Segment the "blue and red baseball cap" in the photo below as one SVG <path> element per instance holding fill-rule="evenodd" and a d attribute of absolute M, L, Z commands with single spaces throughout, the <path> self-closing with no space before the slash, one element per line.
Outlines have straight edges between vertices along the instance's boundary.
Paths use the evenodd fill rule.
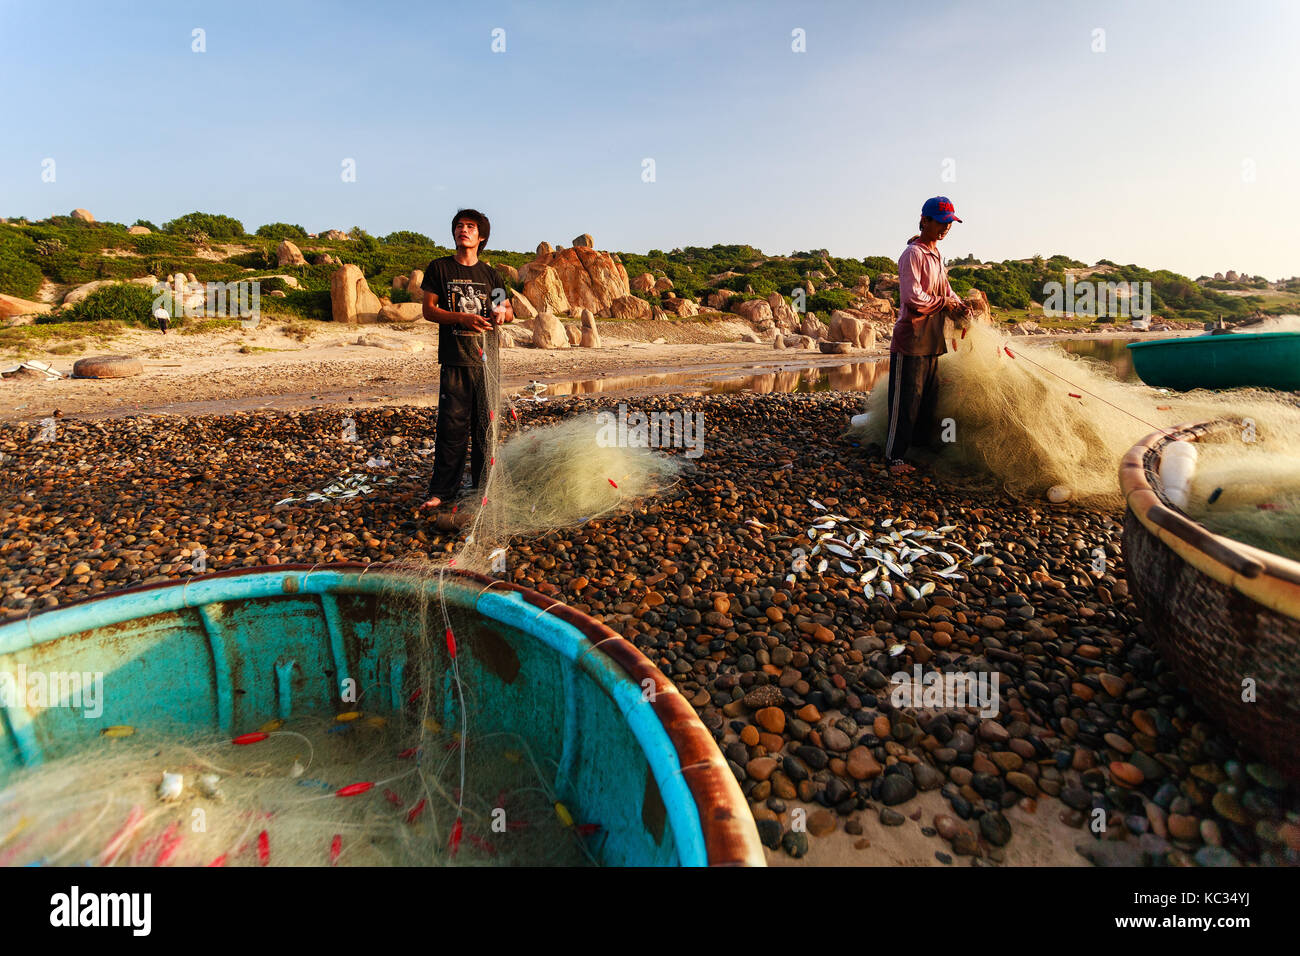
<path fill-rule="evenodd" d="M 922 215 L 940 223 L 963 222 L 956 216 L 953 204 L 947 197 L 940 196 L 928 199 L 924 204 L 922 210 Z"/>

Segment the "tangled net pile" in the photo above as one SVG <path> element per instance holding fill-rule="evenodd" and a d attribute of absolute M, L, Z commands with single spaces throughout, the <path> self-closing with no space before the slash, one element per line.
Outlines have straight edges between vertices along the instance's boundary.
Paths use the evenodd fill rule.
<path fill-rule="evenodd" d="M 155 727 L 115 728 L 93 744 L 11 776 L 0 794 L 0 865 L 369 865 L 594 864 L 602 837 L 598 824 L 575 819 L 555 788 L 557 762 L 530 749 L 526 728 L 500 729 L 491 718 L 493 705 L 462 671 L 461 649 L 487 626 L 474 608 L 475 581 L 465 601 L 466 580 L 458 571 L 501 575 L 507 568 L 512 536 L 578 524 L 664 490 L 680 464 L 647 448 L 601 444 L 595 415 L 504 434 L 519 422 L 515 401 L 501 396 L 497 334 L 483 335 L 485 401 L 478 404 L 488 434 L 484 480 L 456 510 L 455 546 L 434 556 L 416 554 L 386 567 L 380 604 L 390 619 L 404 622 L 410 668 L 394 690 L 373 681 L 309 714 L 280 720 L 270 713 L 230 736 Z"/>
<path fill-rule="evenodd" d="M 1147 434 L 1173 425 L 1221 418 L 1254 421 L 1260 448 L 1276 449 L 1278 463 L 1289 461 L 1294 474 L 1300 471 L 1300 460 L 1290 436 L 1300 435 L 1300 408 L 1271 392 L 1241 389 L 1222 393 L 1206 391 L 1170 394 L 1139 384 L 1118 382 L 1107 366 L 1051 347 L 1027 347 L 987 324 L 976 323 L 939 362 L 938 420 L 952 419 L 951 442 L 943 443 L 938 429 L 936 469 L 956 476 L 976 471 L 994 476 L 1013 495 L 1041 495 L 1055 485 L 1069 488 L 1075 501 L 1095 507 L 1123 507 L 1117 479 L 1119 461 L 1129 448 Z M 874 386 L 866 401 L 867 421 L 849 428 L 846 437 L 883 446 L 887 423 L 887 376 Z M 1242 462 L 1238 477 L 1224 476 L 1226 483 L 1248 482 L 1252 466 Z M 1264 472 L 1284 464 L 1261 466 Z"/>

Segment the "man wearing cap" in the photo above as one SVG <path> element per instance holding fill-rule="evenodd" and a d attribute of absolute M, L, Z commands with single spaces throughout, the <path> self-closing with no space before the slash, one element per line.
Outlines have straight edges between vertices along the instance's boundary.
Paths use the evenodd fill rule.
<path fill-rule="evenodd" d="M 916 470 L 902 459 L 909 447 L 927 440 L 932 432 L 937 394 L 937 359 L 948 350 L 945 332 L 946 317 L 963 326 L 970 316 L 967 305 L 953 292 L 936 245 L 949 232 L 952 222 L 961 222 L 947 196 L 930 198 L 923 204 L 919 235 L 912 238 L 899 258 L 899 315 L 894 328 L 890 348 L 888 407 L 889 415 L 885 454 L 891 473 L 897 476 Z"/>

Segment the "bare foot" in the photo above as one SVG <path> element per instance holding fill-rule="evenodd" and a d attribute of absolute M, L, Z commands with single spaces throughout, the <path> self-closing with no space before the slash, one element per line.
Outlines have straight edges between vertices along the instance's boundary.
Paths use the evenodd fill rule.
<path fill-rule="evenodd" d="M 916 472 L 914 466 L 902 461 L 897 461 L 889 464 L 889 472 L 896 477 Z"/>
<path fill-rule="evenodd" d="M 417 509 L 417 512 L 421 512 L 427 510 L 438 509 L 442 504 L 442 500 L 437 497 L 431 497 L 420 505 Z"/>

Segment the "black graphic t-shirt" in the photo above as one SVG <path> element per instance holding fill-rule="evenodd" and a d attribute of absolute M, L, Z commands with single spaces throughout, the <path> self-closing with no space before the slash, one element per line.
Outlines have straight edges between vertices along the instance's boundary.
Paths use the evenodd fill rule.
<path fill-rule="evenodd" d="M 452 312 L 476 314 L 490 318 L 493 304 L 493 290 L 505 288 L 496 270 L 481 261 L 472 266 L 461 265 L 452 255 L 429 262 L 420 289 L 437 295 L 437 306 Z M 482 367 L 483 363 L 482 352 L 489 347 L 488 340 L 496 337 L 494 332 L 477 333 L 465 328 L 447 325 L 439 325 L 439 363 L 445 365 Z"/>

